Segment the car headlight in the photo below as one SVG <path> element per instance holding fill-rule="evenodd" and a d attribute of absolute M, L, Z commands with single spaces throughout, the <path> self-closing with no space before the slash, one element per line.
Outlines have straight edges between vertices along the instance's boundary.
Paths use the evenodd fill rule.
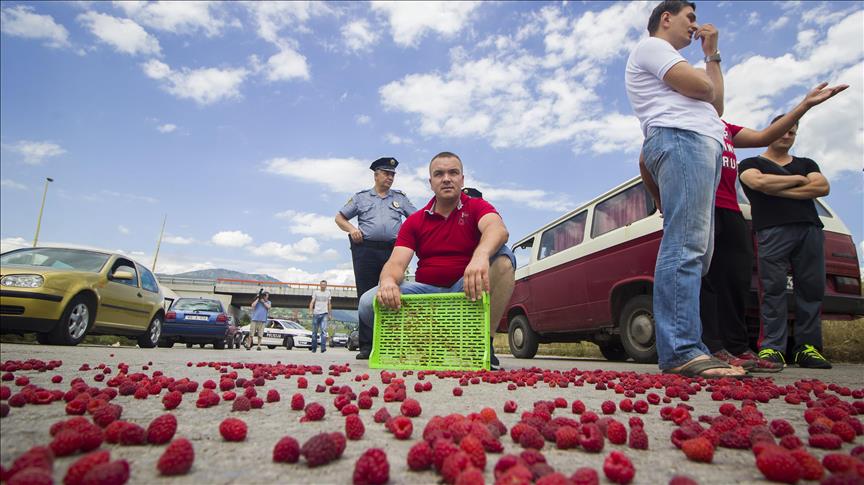
<path fill-rule="evenodd" d="M 37 288 L 42 286 L 44 282 L 44 278 L 39 275 L 8 275 L 0 279 L 0 285 L 9 287 L 30 288 Z"/>

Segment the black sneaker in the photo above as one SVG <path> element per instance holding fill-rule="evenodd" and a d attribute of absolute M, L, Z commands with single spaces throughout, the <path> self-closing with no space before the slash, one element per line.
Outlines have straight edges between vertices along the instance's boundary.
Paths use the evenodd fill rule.
<path fill-rule="evenodd" d="M 362 350 L 354 357 L 358 360 L 368 360 L 371 352 L 368 350 Z"/>
<path fill-rule="evenodd" d="M 786 362 L 782 352 L 769 348 L 765 348 L 760 350 L 758 354 L 758 358 L 781 364 L 785 366 Z"/>
<path fill-rule="evenodd" d="M 803 368 L 826 369 L 831 369 L 832 365 L 828 360 L 824 358 L 818 350 L 813 345 L 803 345 L 795 354 L 795 362 L 798 366 Z"/>

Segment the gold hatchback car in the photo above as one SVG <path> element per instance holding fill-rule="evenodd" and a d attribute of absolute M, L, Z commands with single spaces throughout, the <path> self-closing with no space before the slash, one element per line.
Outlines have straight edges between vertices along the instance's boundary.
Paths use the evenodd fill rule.
<path fill-rule="evenodd" d="M 88 334 L 103 334 L 122 335 L 136 338 L 140 347 L 154 348 L 160 339 L 164 319 L 163 296 L 156 279 L 151 271 L 121 254 L 69 248 L 26 248 L 11 251 L 0 255 L 0 331 L 13 333 L 36 332 L 38 341 L 43 344 L 76 345 Z"/>

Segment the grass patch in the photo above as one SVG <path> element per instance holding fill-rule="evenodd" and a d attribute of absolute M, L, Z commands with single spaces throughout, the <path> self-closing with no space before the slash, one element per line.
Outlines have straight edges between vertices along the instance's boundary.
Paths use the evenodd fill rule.
<path fill-rule="evenodd" d="M 864 318 L 846 321 L 822 321 L 823 339 L 823 355 L 833 362 L 858 363 L 864 363 Z M 603 358 L 596 344 L 586 342 L 578 343 L 556 343 L 539 345 L 538 355 L 552 355 L 568 357 Z M 507 334 L 495 334 L 494 341 L 496 355 L 510 355 Z"/>

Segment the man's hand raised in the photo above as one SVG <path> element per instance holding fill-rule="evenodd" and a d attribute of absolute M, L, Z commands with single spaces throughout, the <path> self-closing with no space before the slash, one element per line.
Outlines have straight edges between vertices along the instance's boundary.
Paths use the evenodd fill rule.
<path fill-rule="evenodd" d="M 463 281 L 463 288 L 467 298 L 472 301 L 482 298 L 482 291 L 490 291 L 489 268 L 489 264 L 488 257 L 480 257 L 474 256 L 465 269 Z"/>
<path fill-rule="evenodd" d="M 387 308 L 398 310 L 401 306 L 401 291 L 399 286 L 395 281 L 388 280 L 380 282 L 378 289 L 377 296 L 378 302 Z"/>
<path fill-rule="evenodd" d="M 831 87 L 827 87 L 828 82 L 823 82 L 816 86 L 809 92 L 807 94 L 802 102 L 809 108 L 820 104 L 848 88 L 849 86 L 844 84 Z"/>
<path fill-rule="evenodd" d="M 718 42 L 719 32 L 713 24 L 704 24 L 695 31 L 694 35 L 694 39 L 701 39 L 703 52 L 707 56 L 715 54 L 718 49 Z"/>

